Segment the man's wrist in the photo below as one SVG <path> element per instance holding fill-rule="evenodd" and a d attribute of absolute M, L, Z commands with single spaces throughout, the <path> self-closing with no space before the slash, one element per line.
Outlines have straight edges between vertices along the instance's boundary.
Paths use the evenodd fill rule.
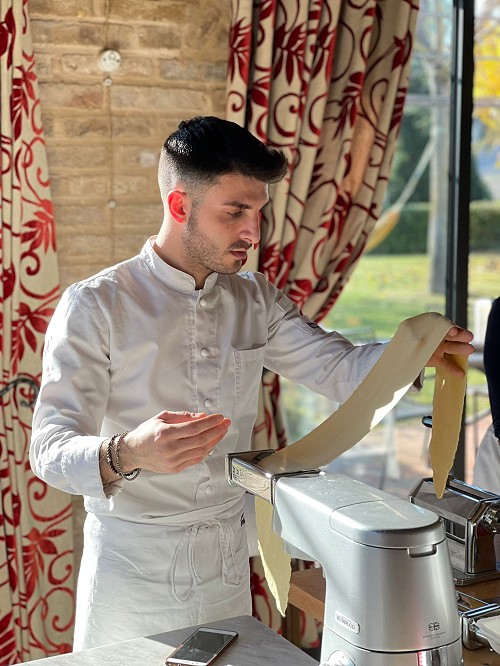
<path fill-rule="evenodd" d="M 114 474 L 108 463 L 107 458 L 107 454 L 109 442 L 108 438 L 101 443 L 99 451 L 99 466 L 101 478 L 104 487 L 117 481 L 120 477 Z"/>
<path fill-rule="evenodd" d="M 128 481 L 131 481 L 137 478 L 142 470 L 140 467 L 134 466 L 127 455 L 127 451 L 131 449 L 124 446 L 125 454 L 122 459 L 122 445 L 123 441 L 130 432 L 126 431 L 112 436 L 108 441 L 106 453 L 106 460 L 110 469 L 116 477 L 120 477 Z"/>
<path fill-rule="evenodd" d="M 121 438 L 119 442 L 119 455 L 121 468 L 124 473 L 129 473 L 140 466 L 140 462 L 136 458 L 134 451 L 130 445 L 130 432 L 128 431 L 121 435 Z"/>

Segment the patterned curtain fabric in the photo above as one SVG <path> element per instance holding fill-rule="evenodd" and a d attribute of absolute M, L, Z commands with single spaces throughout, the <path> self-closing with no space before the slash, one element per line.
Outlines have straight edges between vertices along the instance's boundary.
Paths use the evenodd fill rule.
<path fill-rule="evenodd" d="M 34 62 L 26 0 L 0 0 L 0 85 L 1 101 L 0 130 L 1 150 L 0 273 L 2 290 L 0 294 L 0 356 L 1 360 L 0 403 L 0 664 L 8 665 L 71 651 L 74 606 L 71 502 L 67 495 L 49 488 L 32 474 L 28 458 L 33 403 L 39 386 L 43 338 L 59 294 L 55 247 L 55 234 Z"/>
<path fill-rule="evenodd" d="M 226 117 L 245 127 L 267 144 L 283 150 L 289 161 L 288 177 L 270 188 L 271 199 L 263 214 L 261 244 L 246 266 L 263 272 L 295 302 L 305 314 L 319 322 L 335 303 L 366 246 L 367 240 L 380 215 L 407 90 L 410 58 L 419 0 L 231 0 L 231 22 Z M 260 416 L 255 429 L 253 448 L 281 448 L 287 441 L 278 403 L 279 385 L 277 377 L 266 372 L 262 383 Z M 255 612 L 260 619 L 279 630 L 281 621 L 268 597 L 257 560 L 253 564 L 253 588 Z M 308 632 L 302 620 L 301 635 Z"/>

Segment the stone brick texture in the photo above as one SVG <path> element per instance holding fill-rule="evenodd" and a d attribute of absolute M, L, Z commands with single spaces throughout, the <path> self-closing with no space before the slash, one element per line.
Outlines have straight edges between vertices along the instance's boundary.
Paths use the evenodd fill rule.
<path fill-rule="evenodd" d="M 230 10 L 228 0 L 29 0 L 29 10 L 54 206 L 58 248 L 59 275 L 62 288 L 137 253 L 146 238 L 159 230 L 163 213 L 157 182 L 157 159 L 164 140 L 182 119 L 198 115 L 224 115 Z M 121 67 L 111 74 L 99 68 L 99 54 L 106 49 L 118 50 L 121 56 Z"/>

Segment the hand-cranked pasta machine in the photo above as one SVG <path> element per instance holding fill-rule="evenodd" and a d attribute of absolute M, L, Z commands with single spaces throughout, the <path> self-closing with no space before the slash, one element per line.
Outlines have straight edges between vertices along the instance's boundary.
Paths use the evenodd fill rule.
<path fill-rule="evenodd" d="M 287 552 L 294 557 L 317 561 L 322 565 L 326 582 L 325 612 L 321 658 L 324 666 L 459 666 L 463 663 L 461 631 L 454 584 L 444 527 L 439 517 L 433 512 L 342 475 L 326 473 L 316 470 L 287 474 L 270 474 L 261 463 L 273 450 L 228 454 L 226 461 L 228 481 L 273 503 L 273 529 L 284 541 Z"/>
<path fill-rule="evenodd" d="M 442 498 L 437 498 L 432 478 L 422 479 L 410 493 L 410 501 L 437 514 L 442 519 L 447 537 L 455 585 L 464 585 L 500 577 L 500 568 L 495 551 L 495 536 L 500 533 L 500 496 L 456 479 L 449 477 Z"/>

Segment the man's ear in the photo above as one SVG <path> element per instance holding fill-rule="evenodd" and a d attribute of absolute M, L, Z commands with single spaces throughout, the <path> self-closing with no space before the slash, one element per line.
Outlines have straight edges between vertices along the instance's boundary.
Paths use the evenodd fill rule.
<path fill-rule="evenodd" d="M 171 216 L 176 222 L 181 223 L 185 222 L 189 213 L 189 204 L 188 195 L 181 190 L 177 189 L 169 192 L 167 196 L 167 205 Z"/>

